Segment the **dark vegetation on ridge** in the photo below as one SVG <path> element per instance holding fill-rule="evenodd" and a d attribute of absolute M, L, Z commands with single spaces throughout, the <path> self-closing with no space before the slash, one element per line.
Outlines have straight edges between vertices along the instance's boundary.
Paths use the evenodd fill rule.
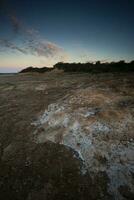
<path fill-rule="evenodd" d="M 58 63 L 54 65 L 54 68 L 60 69 L 65 71 L 66 72 L 85 72 L 94 73 L 111 72 L 131 72 L 133 71 L 134 73 L 134 61 L 129 62 L 131 63 L 127 63 L 124 61 L 115 62 L 107 63 L 102 63 L 99 61 L 95 62 L 97 63 L 88 63 L 90 62 L 86 63 Z"/>
<path fill-rule="evenodd" d="M 27 68 L 26 68 L 20 71 L 20 73 L 36 72 L 41 73 L 47 72 L 53 70 L 53 68 L 44 67 L 40 68 L 36 67 L 29 67 Z"/>
<path fill-rule="evenodd" d="M 60 62 L 54 65 L 53 68 L 43 67 L 44 68 L 39 68 L 29 67 L 25 69 L 24 69 L 19 73 L 32 72 L 37 72 L 41 73 L 51 71 L 54 69 L 64 70 L 62 71 L 67 72 L 77 72 L 94 73 L 100 73 L 117 72 L 134 72 L 134 60 L 128 63 L 127 63 L 124 61 L 115 62 L 107 63 L 102 63 L 99 61 L 98 61 L 95 63 L 89 63 L 91 62 L 83 63 L 66 63 Z"/>

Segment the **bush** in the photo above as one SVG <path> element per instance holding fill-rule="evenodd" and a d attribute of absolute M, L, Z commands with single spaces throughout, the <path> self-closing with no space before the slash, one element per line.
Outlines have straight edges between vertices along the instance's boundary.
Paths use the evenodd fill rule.
<path fill-rule="evenodd" d="M 124 61 L 115 62 L 107 63 L 102 63 L 99 61 L 98 60 L 95 64 L 93 63 L 64 63 L 60 62 L 54 65 L 54 68 L 61 70 L 61 69 L 65 71 L 63 72 L 84 72 L 95 73 L 112 72 L 134 72 L 134 61 L 129 62 L 131 63 L 127 63 Z"/>

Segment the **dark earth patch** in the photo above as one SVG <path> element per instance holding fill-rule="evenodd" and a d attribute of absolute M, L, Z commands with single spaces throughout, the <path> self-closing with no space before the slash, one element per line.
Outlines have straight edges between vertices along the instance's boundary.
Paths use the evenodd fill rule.
<path fill-rule="evenodd" d="M 0 167 L 0 199 L 7 200 L 22 200 L 26 199 L 28 200 L 32 200 L 36 199 L 41 200 L 48 199 L 46 200 L 68 199 L 72 200 L 99 199 L 105 199 L 110 198 L 107 192 L 107 185 L 108 181 L 107 177 L 105 173 L 93 175 L 92 178 L 88 174 L 82 175 L 81 170 L 81 166 L 82 164 L 73 151 L 70 149 L 58 144 L 47 142 L 49 143 L 34 145 L 29 148 L 29 146 L 20 144 L 16 144 L 16 150 L 12 153 L 14 154 L 6 153 L 3 157 Z M 21 148 L 17 147 L 21 146 Z"/>

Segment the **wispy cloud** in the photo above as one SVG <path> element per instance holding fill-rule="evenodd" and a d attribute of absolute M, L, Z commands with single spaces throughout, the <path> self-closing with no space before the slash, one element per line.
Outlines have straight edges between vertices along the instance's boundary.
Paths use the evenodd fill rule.
<path fill-rule="evenodd" d="M 66 53 L 65 52 L 62 48 L 55 44 L 51 42 L 41 39 L 42 38 L 38 39 L 34 38 L 33 40 L 29 41 L 27 47 L 30 52 L 34 55 L 39 56 L 45 56 L 46 58 L 60 56 L 64 56 L 62 55 Z"/>
<path fill-rule="evenodd" d="M 15 45 L 15 44 L 10 41 L 6 39 L 0 39 L 0 45 L 2 46 L 10 49 L 19 51 L 20 53 L 27 54 L 27 51 L 24 49 Z"/>
<path fill-rule="evenodd" d="M 20 21 L 19 19 L 18 21 L 18 19 L 15 15 L 11 14 L 13 15 L 9 15 L 9 17 L 13 30 L 16 34 L 20 32 L 19 31 L 21 30 L 22 25 Z"/>
<path fill-rule="evenodd" d="M 11 14 L 10 13 L 9 18 L 14 33 L 18 35 L 17 39 L 18 37 L 22 42 L 23 40 L 22 45 L 18 45 L 18 43 L 8 39 L 0 39 L 0 43 L 3 47 L 18 51 L 19 52 L 23 54 L 31 54 L 38 57 L 43 57 L 47 58 L 56 59 L 59 61 L 63 61 L 67 59 L 68 57 L 68 55 L 63 48 L 62 48 L 58 45 L 52 42 L 48 41 L 41 37 L 41 36 L 38 30 L 31 28 L 25 26 L 15 15 Z"/>

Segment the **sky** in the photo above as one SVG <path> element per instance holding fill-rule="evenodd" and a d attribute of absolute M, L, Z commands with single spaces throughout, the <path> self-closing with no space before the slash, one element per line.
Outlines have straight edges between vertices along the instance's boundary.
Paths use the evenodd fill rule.
<path fill-rule="evenodd" d="M 25 0 L 21 1 L 15 0 L 0 0 L 0 72 L 16 72 L 25 67 L 32 66 L 42 67 L 44 66 L 51 67 L 58 62 L 91 62 L 99 60 L 104 62 L 108 62 L 121 60 L 125 60 L 128 62 L 134 59 L 134 0 Z"/>

